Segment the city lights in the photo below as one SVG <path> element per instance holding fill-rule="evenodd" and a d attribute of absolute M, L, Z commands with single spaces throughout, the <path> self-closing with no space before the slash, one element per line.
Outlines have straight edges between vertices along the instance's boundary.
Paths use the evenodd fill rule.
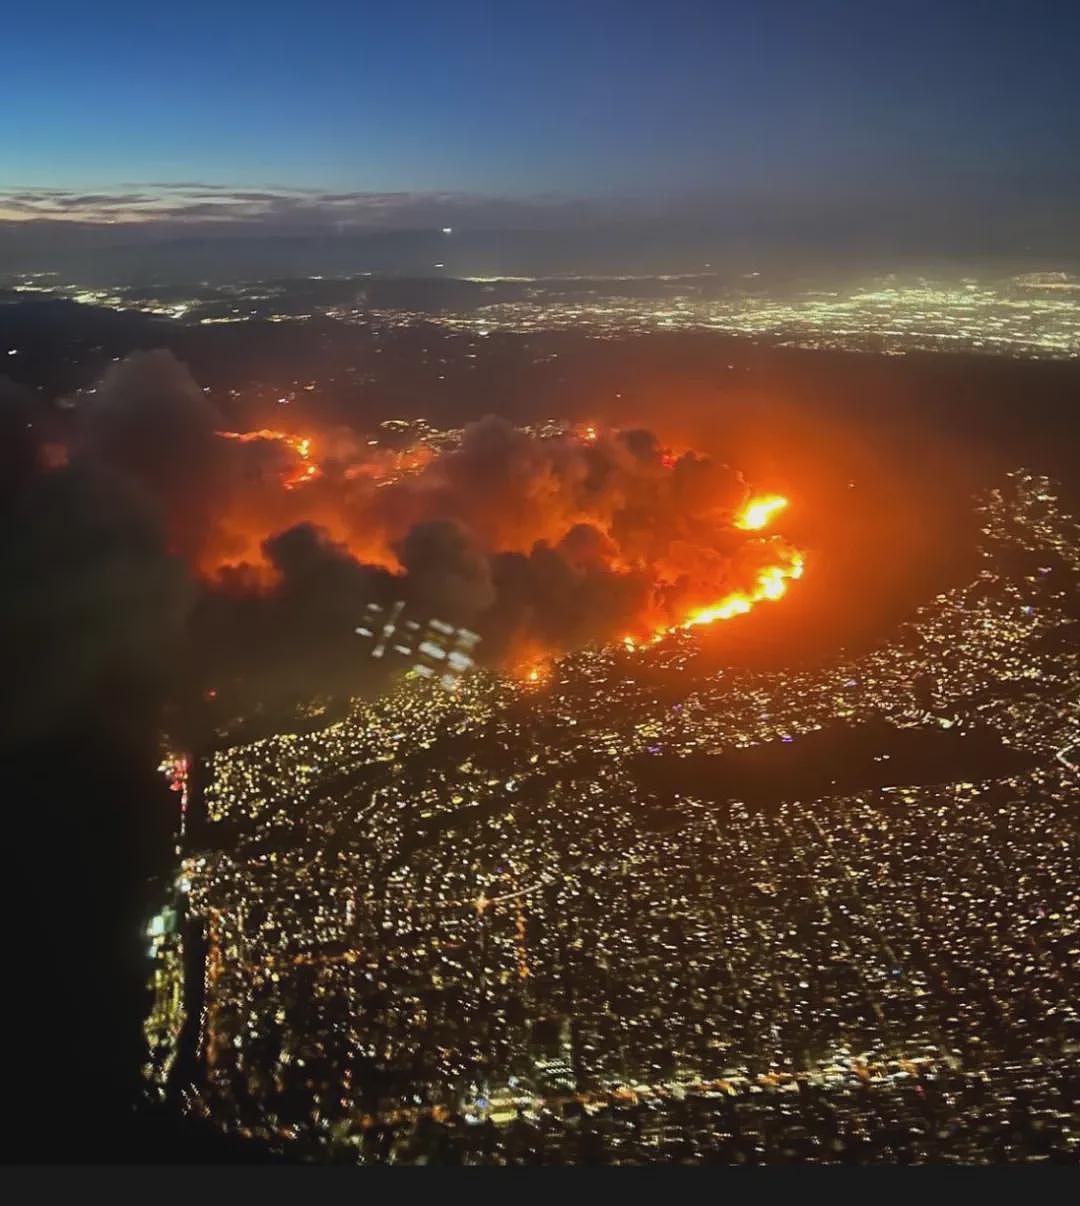
<path fill-rule="evenodd" d="M 604 1124 L 611 1159 L 643 1160 L 675 1110 L 693 1155 L 742 1151 L 761 1127 L 794 1137 L 788 1089 L 810 1094 L 840 1135 L 866 1134 L 872 1152 L 899 1118 L 919 1159 L 946 1150 L 985 1160 L 995 1103 L 1022 1091 L 1062 1151 L 1075 1152 L 1080 1133 L 1064 1119 L 1052 1123 L 1052 1076 L 1080 1040 L 1075 961 L 1060 957 L 1080 940 L 1075 851 L 1062 838 L 1075 782 L 1073 689 L 1077 652 L 1066 643 L 1065 574 L 1080 574 L 1080 528 L 1058 508 L 1050 483 L 1021 471 L 980 502 L 984 562 L 975 579 L 928 602 L 897 639 L 864 655 L 797 672 L 691 671 L 699 623 L 738 614 L 751 603 L 730 600 L 644 643 L 631 635 L 506 677 L 473 671 L 452 694 L 415 678 L 315 734 L 281 735 L 212 755 L 201 831 L 178 869 L 186 889 L 173 904 L 208 941 L 192 1109 L 252 1137 L 297 1139 L 375 1160 L 374 1125 L 391 1128 L 397 1160 L 421 1159 L 430 1123 L 495 1124 L 494 1153 L 511 1153 L 522 1127 L 564 1153 L 575 1143 L 568 1102 Z M 761 805 L 671 784 L 660 797 L 645 771 L 658 756 L 684 760 L 846 732 L 880 744 L 884 726 L 917 742 L 1000 739 L 1002 769 L 973 780 L 904 772 L 901 745 L 851 750 L 880 776 L 879 786 Z M 155 1006 L 147 1025 L 149 1080 L 162 1085 L 181 1055 L 180 926 L 153 921 Z M 947 1132 L 921 1127 L 927 1093 L 965 1104 Z M 760 576 L 760 599 L 775 599 L 804 566 L 800 556 Z M 357 1094 L 373 1060 L 383 1086 L 375 1103 Z M 684 675 L 675 704 L 654 685 L 673 670 Z M 658 1130 L 623 1127 L 647 1103 Z M 751 1138 L 731 1138 L 731 1117 Z M 1038 1058 L 1010 1055 L 1018 1041 Z"/>

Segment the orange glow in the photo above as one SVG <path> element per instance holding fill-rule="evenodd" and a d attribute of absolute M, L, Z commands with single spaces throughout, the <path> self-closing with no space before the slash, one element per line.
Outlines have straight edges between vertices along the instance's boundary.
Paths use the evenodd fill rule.
<path fill-rule="evenodd" d="M 728 619 L 748 613 L 756 603 L 763 601 L 774 601 L 786 594 L 788 581 L 801 578 L 804 568 L 804 560 L 800 553 L 790 552 L 786 562 L 768 567 L 759 572 L 755 587 L 749 592 L 734 592 L 716 604 L 695 611 L 682 623 L 675 627 L 684 629 Z"/>
<path fill-rule="evenodd" d="M 551 666 L 548 660 L 533 660 L 520 665 L 513 675 L 524 685 L 533 686 L 545 683 L 550 676 Z"/>
<path fill-rule="evenodd" d="M 47 470 L 64 469 L 69 463 L 69 450 L 65 444 L 56 442 L 48 442 L 41 445 L 39 449 L 39 457 L 42 467 Z"/>
<path fill-rule="evenodd" d="M 422 442 L 399 450 L 380 449 L 372 452 L 360 462 L 346 467 L 344 471 L 344 479 L 349 480 L 369 479 L 382 487 L 408 475 L 418 473 L 437 458 L 438 454 L 434 448 Z"/>
<path fill-rule="evenodd" d="M 606 580 L 625 575 L 641 595 L 620 611 L 606 630 L 600 617 L 592 636 L 634 659 L 675 633 L 745 615 L 759 602 L 780 600 L 803 571 L 802 555 L 766 531 L 790 502 L 779 493 L 750 493 L 739 476 L 688 450 L 681 452 L 653 441 L 647 457 L 621 446 L 618 431 L 595 421 L 575 424 L 557 439 L 535 439 L 523 457 L 520 486 L 516 474 L 492 484 L 462 468 L 470 463 L 454 442 L 393 447 L 344 428 L 314 428 L 311 435 L 268 428 L 217 432 L 219 438 L 279 454 L 253 457 L 235 448 L 235 483 L 196 557 L 198 571 L 235 591 L 273 591 L 278 581 L 275 556 L 265 542 L 296 524 L 309 523 L 359 561 L 404 576 L 397 550 L 413 525 L 444 514 L 465 529 L 482 554 L 532 554 L 538 543 L 546 544 L 568 563 L 571 581 L 602 600 Z M 554 678 L 552 660 L 565 650 L 532 633 L 526 619 L 501 667 L 520 687 L 545 688 Z"/>
<path fill-rule="evenodd" d="M 769 524 L 776 513 L 788 506 L 788 499 L 778 495 L 771 495 L 751 499 L 738 514 L 735 519 L 735 526 L 743 530 L 760 530 Z"/>
<path fill-rule="evenodd" d="M 312 439 L 307 437 L 270 429 L 260 429 L 249 432 L 220 431 L 216 433 L 219 437 L 243 443 L 249 443 L 257 441 L 271 441 L 283 443 L 299 456 L 301 464 L 294 470 L 283 475 L 281 481 L 283 487 L 290 490 L 314 480 L 320 475 L 321 471 L 312 459 Z"/>

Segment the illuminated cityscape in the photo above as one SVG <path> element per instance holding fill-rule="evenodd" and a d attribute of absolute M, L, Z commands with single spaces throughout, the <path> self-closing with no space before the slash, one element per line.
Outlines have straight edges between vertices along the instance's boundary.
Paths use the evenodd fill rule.
<path fill-rule="evenodd" d="M 156 297 L 152 289 L 87 289 L 44 273 L 13 278 L 12 297 L 66 297 L 85 305 L 129 310 L 186 323 L 210 324 L 258 321 L 297 323 L 321 318 L 361 324 L 376 330 L 427 325 L 481 338 L 499 332 L 526 334 L 573 331 L 604 339 L 663 332 L 705 332 L 744 337 L 780 346 L 894 354 L 931 351 L 960 351 L 1028 357 L 1073 358 L 1080 356 L 1080 278 L 1061 272 L 1025 273 L 1001 280 L 881 280 L 861 288 L 773 290 L 750 277 L 724 286 L 713 277 L 643 278 L 636 291 L 617 279 L 462 280 L 459 284 L 479 290 L 467 309 L 384 308 L 377 297 L 368 300 L 369 277 L 237 285 L 195 291 L 175 301 L 175 287 Z M 355 295 L 352 304 L 341 304 L 342 293 Z M 507 292 L 515 300 L 499 300 Z"/>
<path fill-rule="evenodd" d="M 781 346 L 899 354 L 917 351 L 975 351 L 1012 355 L 1066 357 L 1080 356 L 1080 297 L 1077 283 L 1053 290 L 1031 286 L 991 286 L 970 281 L 953 284 L 886 285 L 847 292 L 814 292 L 788 299 L 748 296 L 702 301 L 690 296 L 660 301 L 612 298 L 560 303 L 521 303 L 491 306 L 476 317 L 440 320 L 453 327 L 479 333 L 500 330 L 523 332 L 581 328 L 601 337 L 669 331 L 708 331 L 768 341 Z"/>
<path fill-rule="evenodd" d="M 1060 509 L 1052 483 L 1021 470 L 979 501 L 983 561 L 975 579 L 926 603 L 896 637 L 867 655 L 800 672 L 690 671 L 697 633 L 681 630 L 654 644 L 590 648 L 554 662 L 536 682 L 471 672 L 448 691 L 415 677 L 321 732 L 277 736 L 212 755 L 169 902 L 150 924 L 154 999 L 147 1078 L 220 1129 L 299 1152 L 408 1163 L 719 1161 L 899 1162 L 1075 1159 L 1080 1132 L 1075 1066 L 1080 924 L 1075 816 L 1075 586 L 1080 567 L 1080 527 Z"/>

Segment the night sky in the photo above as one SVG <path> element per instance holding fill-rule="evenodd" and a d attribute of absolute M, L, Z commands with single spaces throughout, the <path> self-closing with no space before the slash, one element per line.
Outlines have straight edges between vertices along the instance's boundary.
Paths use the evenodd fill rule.
<path fill-rule="evenodd" d="M 0 119 L 0 221 L 39 217 L 210 222 L 225 215 L 277 227 L 304 222 L 423 225 L 445 218 L 463 226 L 555 224 L 595 215 L 739 218 L 762 210 L 824 214 L 842 224 L 851 214 L 875 215 L 879 224 L 968 220 L 973 206 L 1008 229 L 1019 214 L 1021 242 L 1035 229 L 1069 240 L 1080 191 L 1080 75 L 1076 61 L 1080 8 L 1062 2 L 783 0 L 733 4 L 725 0 L 368 3 L 350 0 L 152 6 L 138 0 L 15 5 L 5 14 L 5 85 L 10 98 Z"/>

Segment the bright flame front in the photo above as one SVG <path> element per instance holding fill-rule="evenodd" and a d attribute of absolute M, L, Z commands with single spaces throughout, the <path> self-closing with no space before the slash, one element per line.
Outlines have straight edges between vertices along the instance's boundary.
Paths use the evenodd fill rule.
<path fill-rule="evenodd" d="M 295 470 L 282 474 L 281 483 L 285 489 L 292 490 L 319 477 L 321 472 L 319 467 L 312 459 L 312 438 L 270 429 L 259 429 L 247 432 L 220 431 L 216 433 L 220 438 L 245 443 L 260 441 L 268 441 L 279 442 L 290 448 L 298 457 L 301 463 Z"/>
<path fill-rule="evenodd" d="M 783 560 L 760 571 L 753 590 L 734 592 L 717 603 L 695 611 L 676 628 L 684 629 L 729 619 L 748 613 L 757 602 L 779 600 L 786 592 L 789 581 L 801 578 L 804 568 L 804 559 L 800 553 L 792 550 L 785 552 Z M 779 495 L 768 495 L 751 499 L 736 516 L 735 525 L 741 529 L 755 531 L 766 527 L 777 513 L 788 506 L 788 499 Z"/>
<path fill-rule="evenodd" d="M 788 581 L 801 578 L 804 567 L 804 559 L 799 553 L 791 552 L 786 562 L 768 567 L 759 573 L 755 587 L 749 592 L 735 592 L 716 604 L 693 612 L 679 627 L 684 629 L 721 620 L 727 620 L 746 613 L 757 603 L 763 601 L 775 601 L 786 593 Z"/>
<path fill-rule="evenodd" d="M 788 499 L 779 495 L 772 495 L 751 499 L 737 515 L 735 521 L 735 526 L 743 530 L 759 530 L 767 526 L 778 512 L 788 506 Z"/>

